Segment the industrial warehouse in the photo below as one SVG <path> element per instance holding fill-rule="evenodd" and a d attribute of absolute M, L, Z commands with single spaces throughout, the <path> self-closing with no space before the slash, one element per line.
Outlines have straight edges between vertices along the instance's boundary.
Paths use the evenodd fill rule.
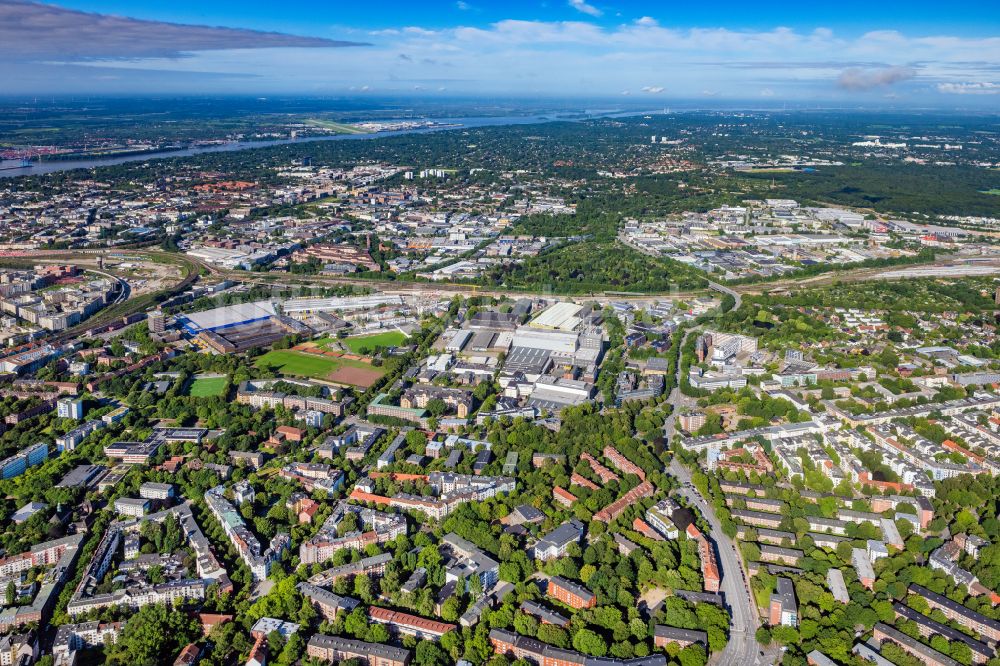
<path fill-rule="evenodd" d="M 179 316 L 178 323 L 202 345 L 223 354 L 236 353 L 259 347 L 268 346 L 288 335 L 303 331 L 305 327 L 297 322 L 277 314 L 273 303 L 268 300 L 222 307 L 200 312 Z"/>

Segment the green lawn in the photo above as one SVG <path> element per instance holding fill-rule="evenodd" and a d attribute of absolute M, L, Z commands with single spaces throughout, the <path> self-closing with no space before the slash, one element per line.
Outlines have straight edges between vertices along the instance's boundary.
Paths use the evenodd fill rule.
<path fill-rule="evenodd" d="M 327 378 L 330 374 L 343 367 L 357 368 L 382 372 L 382 370 L 363 362 L 346 359 L 321 356 L 288 350 L 273 350 L 259 357 L 256 361 L 257 367 L 275 366 L 281 374 L 315 378 Z"/>
<path fill-rule="evenodd" d="M 256 362 L 257 367 L 274 366 L 283 374 L 317 378 L 327 376 L 340 365 L 335 359 L 286 350 L 275 350 L 267 353 L 258 358 Z"/>
<path fill-rule="evenodd" d="M 1000 196 L 1000 188 L 993 188 L 993 189 L 981 191 L 984 194 L 999 196 Z"/>
<path fill-rule="evenodd" d="M 362 349 L 373 350 L 376 346 L 386 347 L 402 345 L 407 339 L 406 335 L 399 331 L 389 331 L 372 335 L 345 338 L 342 342 L 354 353 L 360 353 Z"/>
<path fill-rule="evenodd" d="M 226 377 L 218 377 L 216 378 L 206 378 L 194 379 L 191 383 L 188 390 L 188 395 L 195 397 L 212 397 L 222 395 L 228 381 Z"/>

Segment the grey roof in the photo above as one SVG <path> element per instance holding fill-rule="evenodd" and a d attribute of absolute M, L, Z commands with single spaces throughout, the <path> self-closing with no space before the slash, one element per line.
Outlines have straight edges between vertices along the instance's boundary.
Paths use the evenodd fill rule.
<path fill-rule="evenodd" d="M 687 601 L 709 603 L 722 607 L 724 604 L 724 600 L 721 594 L 708 592 L 676 589 L 674 595 Z"/>
<path fill-rule="evenodd" d="M 807 656 L 809 663 L 815 666 L 838 666 L 836 662 L 817 650 L 812 650 Z"/>
<path fill-rule="evenodd" d="M 408 650 L 392 646 L 349 639 L 337 636 L 331 636 L 318 634 L 309 639 L 309 644 L 320 648 L 340 650 L 360 655 L 367 655 L 397 661 L 407 661 L 410 654 Z"/>
<path fill-rule="evenodd" d="M 845 541 L 850 541 L 851 539 L 847 537 L 839 535 L 815 532 L 807 532 L 806 535 L 813 539 L 814 542 L 821 541 L 827 541 L 837 543 Z"/>
<path fill-rule="evenodd" d="M 857 574 L 859 578 L 866 578 L 875 579 L 875 574 L 871 562 L 867 553 L 864 549 L 858 548 L 852 549 L 852 562 L 856 569 Z"/>
<path fill-rule="evenodd" d="M 734 509 L 730 512 L 731 516 L 743 519 L 756 519 L 779 522 L 783 519 L 781 514 L 741 509 Z"/>
<path fill-rule="evenodd" d="M 574 582 L 559 576 L 554 576 L 549 580 L 551 582 L 584 600 L 589 600 L 595 596 L 590 590 Z"/>
<path fill-rule="evenodd" d="M 764 528 L 756 528 L 758 539 L 769 538 L 780 540 L 788 539 L 790 541 L 794 541 L 796 536 L 794 533 Z"/>
<path fill-rule="evenodd" d="M 522 347 L 513 347 L 507 354 L 504 364 L 504 370 L 508 372 L 521 371 L 527 374 L 540 374 L 546 370 L 550 361 L 551 351 L 543 349 Z"/>
<path fill-rule="evenodd" d="M 803 551 L 795 549 L 765 544 L 759 544 L 759 547 L 762 554 L 770 553 L 771 554 L 798 559 L 804 556 Z"/>
<path fill-rule="evenodd" d="M 875 625 L 874 629 L 882 633 L 890 640 L 915 653 L 918 658 L 926 662 L 935 663 L 939 666 L 960 666 L 959 662 L 945 655 L 917 640 L 883 623 L 879 623 Z"/>
<path fill-rule="evenodd" d="M 562 615 L 534 601 L 526 600 L 520 604 L 520 609 L 529 614 L 537 617 L 544 622 L 558 626 L 563 627 L 569 624 L 569 619 Z"/>
<path fill-rule="evenodd" d="M 364 558 L 355 562 L 333 567 L 324 571 L 310 579 L 311 582 L 314 579 L 318 581 L 330 581 L 342 576 L 355 574 L 363 572 L 367 569 L 386 565 L 392 561 L 393 557 L 391 553 L 384 553 L 375 556 Z"/>
<path fill-rule="evenodd" d="M 695 643 L 701 643 L 707 646 L 707 633 L 703 631 L 692 630 L 662 625 L 654 625 L 654 637 L 661 638 L 671 641 L 685 641 Z"/>
<path fill-rule="evenodd" d="M 818 516 L 810 516 L 806 518 L 810 525 L 818 525 L 831 528 L 846 529 L 847 522 L 846 521 L 830 518 L 826 518 Z"/>
<path fill-rule="evenodd" d="M 560 525 L 542 538 L 535 546 L 536 550 L 543 550 L 553 546 L 558 549 L 578 540 L 582 537 L 584 530 L 583 524 L 577 520 L 573 519 Z"/>
<path fill-rule="evenodd" d="M 863 659 L 879 666 L 895 666 L 892 662 L 882 657 L 879 651 L 868 642 L 857 642 L 852 649 L 852 652 Z"/>
<path fill-rule="evenodd" d="M 513 512 L 518 513 L 524 522 L 540 521 L 545 519 L 545 514 L 536 508 L 526 504 L 522 504 L 514 508 Z"/>
<path fill-rule="evenodd" d="M 131 498 L 126 497 L 115 500 L 115 505 L 130 506 L 134 506 L 138 507 L 150 505 L 150 500 L 142 498 Z"/>
<path fill-rule="evenodd" d="M 591 657 L 569 650 L 556 648 L 526 636 L 522 636 L 512 632 L 500 629 L 492 629 L 489 634 L 490 639 L 513 645 L 518 652 L 527 656 L 529 660 L 538 663 L 556 661 L 577 666 L 666 666 L 668 662 L 665 656 L 661 654 L 623 660 L 607 657 Z"/>
<path fill-rule="evenodd" d="M 970 609 L 948 598 L 933 592 L 917 584 L 914 583 L 909 586 L 909 591 L 937 604 L 947 608 L 959 615 L 975 623 L 980 624 L 989 628 L 995 632 L 1000 631 L 1000 622 L 999 622 Z"/>
<path fill-rule="evenodd" d="M 99 475 L 106 470 L 105 466 L 85 464 L 76 467 L 65 475 L 59 482 L 56 487 L 72 488 L 89 484 Z"/>
<path fill-rule="evenodd" d="M 893 602 L 893 608 L 897 615 L 913 621 L 929 629 L 932 634 L 938 634 L 951 641 L 959 641 L 968 645 L 972 652 L 984 656 L 986 661 L 994 656 L 994 650 L 989 646 L 964 633 L 924 615 L 901 603 Z"/>
<path fill-rule="evenodd" d="M 828 570 L 826 579 L 832 595 L 836 601 L 843 603 L 849 603 L 849 595 L 843 575 L 840 569 L 832 568 Z"/>
<path fill-rule="evenodd" d="M 482 550 L 467 540 L 454 533 L 450 533 L 441 538 L 441 543 L 449 548 L 457 555 L 465 559 L 470 569 L 469 573 L 478 573 L 493 570 L 499 568 L 499 563 Z"/>
<path fill-rule="evenodd" d="M 301 582 L 296 586 L 302 595 L 322 605 L 351 611 L 361 603 L 358 600 L 351 597 L 338 595 L 330 591 L 307 582 Z"/>
<path fill-rule="evenodd" d="M 795 597 L 794 586 L 791 580 L 783 577 L 778 577 L 776 583 L 776 591 L 772 594 L 772 599 L 777 598 L 780 602 L 783 609 L 796 609 L 796 601 Z"/>
<path fill-rule="evenodd" d="M 378 461 L 381 464 L 392 464 L 395 460 L 395 453 L 405 442 L 407 433 L 405 431 L 399 433 L 393 440 L 382 454 L 379 456 Z"/>

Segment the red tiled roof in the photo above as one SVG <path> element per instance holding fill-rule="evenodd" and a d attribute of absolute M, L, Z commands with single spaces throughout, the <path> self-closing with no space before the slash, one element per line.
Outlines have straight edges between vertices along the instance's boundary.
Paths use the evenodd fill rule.
<path fill-rule="evenodd" d="M 553 488 L 553 494 L 566 500 L 566 501 L 573 502 L 577 501 L 578 498 L 568 491 L 560 487 L 557 486 Z"/>
<path fill-rule="evenodd" d="M 456 629 L 456 625 L 437 621 L 401 612 L 375 606 L 369 606 L 368 610 L 369 618 L 374 621 L 392 625 L 411 628 L 424 632 L 442 635 L 452 630 Z"/>

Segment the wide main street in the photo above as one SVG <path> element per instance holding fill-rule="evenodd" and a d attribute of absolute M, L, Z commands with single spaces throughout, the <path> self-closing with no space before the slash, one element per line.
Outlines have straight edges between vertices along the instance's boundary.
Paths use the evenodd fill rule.
<path fill-rule="evenodd" d="M 763 650 L 756 641 L 755 633 L 760 624 L 756 603 L 749 585 L 749 579 L 734 541 L 725 534 L 712 507 L 692 483 L 691 471 L 675 456 L 667 469 L 681 484 L 679 494 L 705 518 L 709 525 L 711 542 L 715 545 L 721 577 L 721 591 L 731 617 L 729 641 L 722 652 L 713 656 L 713 663 L 728 666 L 758 666 L 775 663 L 780 656 L 775 650 Z M 670 411 L 665 420 L 664 435 L 669 443 L 676 431 L 676 419 L 681 412 L 692 400 L 684 395 L 680 389 L 682 368 L 680 360 L 680 350 L 689 336 L 698 334 L 698 329 L 686 330 L 677 351 L 674 387 L 667 400 Z M 720 285 L 712 283 L 712 289 L 734 296 L 738 308 L 741 300 L 740 295 Z"/>
<path fill-rule="evenodd" d="M 731 618 L 729 642 L 726 647 L 716 658 L 716 663 L 728 666 L 747 665 L 758 666 L 775 662 L 775 653 L 762 651 L 755 638 L 755 633 L 759 625 L 757 609 L 740 556 L 733 541 L 725 534 L 713 509 L 692 484 L 690 470 L 675 457 L 668 470 L 682 483 L 680 493 L 709 523 L 711 541 L 715 544 L 722 581 L 721 590 Z"/>

